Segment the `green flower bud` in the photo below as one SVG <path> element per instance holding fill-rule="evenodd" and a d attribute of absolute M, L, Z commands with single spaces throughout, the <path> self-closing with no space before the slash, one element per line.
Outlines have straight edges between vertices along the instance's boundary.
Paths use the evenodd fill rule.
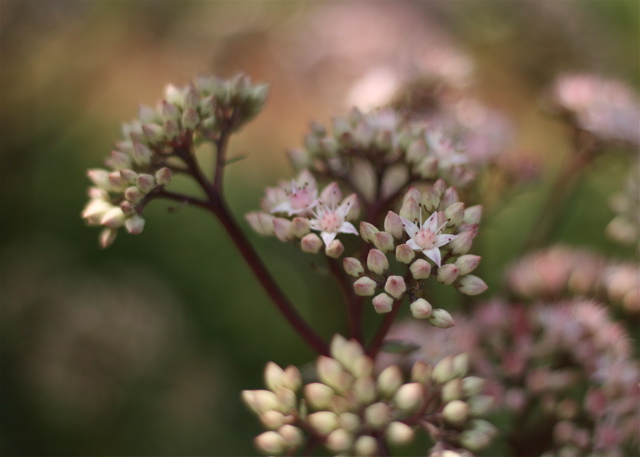
<path fill-rule="evenodd" d="M 462 381 L 462 387 L 463 395 L 468 398 L 476 395 L 483 391 L 485 384 L 485 379 L 475 376 L 467 376 Z"/>
<path fill-rule="evenodd" d="M 469 414 L 473 416 L 479 416 L 483 415 L 489 411 L 493 406 L 494 400 L 492 396 L 486 395 L 477 395 L 468 399 L 469 407 Z"/>
<path fill-rule="evenodd" d="M 169 119 L 164 122 L 163 127 L 163 131 L 165 136 L 168 140 L 172 140 L 180 135 L 180 128 L 176 120 Z"/>
<path fill-rule="evenodd" d="M 456 286 L 461 293 L 472 296 L 477 295 L 485 291 L 488 287 L 484 281 L 478 277 L 473 275 L 465 275 L 457 281 Z"/>
<path fill-rule="evenodd" d="M 451 327 L 455 325 L 453 318 L 446 310 L 442 309 L 433 309 L 431 315 L 428 319 L 429 323 L 434 326 L 440 328 L 446 329 Z"/>
<path fill-rule="evenodd" d="M 411 442 L 413 438 L 414 434 L 413 429 L 409 426 L 401 422 L 393 421 L 385 430 L 385 436 L 391 443 L 399 445 L 407 444 Z"/>
<path fill-rule="evenodd" d="M 387 398 L 391 398 L 399 387 L 403 384 L 403 379 L 401 371 L 399 367 L 395 365 L 391 365 L 382 371 L 378 376 L 377 383 L 378 391 Z"/>
<path fill-rule="evenodd" d="M 476 451 L 481 449 L 485 447 L 490 443 L 491 439 L 487 434 L 480 432 L 472 430 L 465 430 L 459 435 L 458 439 L 462 446 L 472 451 Z"/>
<path fill-rule="evenodd" d="M 453 363 L 453 359 L 451 356 L 447 356 L 437 363 L 432 372 L 431 377 L 437 384 L 444 384 L 453 379 L 455 375 Z"/>
<path fill-rule="evenodd" d="M 343 267 L 346 272 L 351 276 L 358 277 L 364 273 L 364 268 L 359 260 L 353 257 L 345 257 L 343 260 Z"/>
<path fill-rule="evenodd" d="M 200 120 L 199 116 L 196 110 L 192 108 L 188 108 L 183 112 L 181 121 L 183 127 L 189 130 L 194 130 L 197 126 Z"/>
<path fill-rule="evenodd" d="M 467 353 L 462 353 L 453 357 L 453 364 L 455 376 L 461 378 L 467 375 L 469 361 L 469 357 Z"/>
<path fill-rule="evenodd" d="M 283 369 L 273 362 L 269 361 L 266 365 L 264 375 L 264 381 L 266 386 L 269 390 L 274 391 L 281 387 L 285 387 L 284 382 L 285 373 Z"/>
<path fill-rule="evenodd" d="M 301 430 L 297 427 L 288 424 L 284 424 L 279 428 L 278 433 L 285 440 L 287 447 L 291 448 L 296 447 L 302 444 L 303 440 L 303 434 Z"/>
<path fill-rule="evenodd" d="M 394 396 L 394 403 L 397 408 L 403 412 L 406 413 L 414 412 L 420 408 L 422 404 L 424 395 L 424 388 L 419 382 L 413 382 L 402 385 L 397 391 Z"/>
<path fill-rule="evenodd" d="M 417 163 L 426 157 L 428 153 L 427 147 L 423 139 L 418 139 L 420 140 L 413 141 L 407 149 L 406 154 L 406 159 L 411 163 Z"/>
<path fill-rule="evenodd" d="M 406 264 L 410 264 L 415 257 L 415 253 L 412 248 L 411 248 L 406 244 L 401 244 L 396 247 L 396 259 L 400 262 Z"/>
<path fill-rule="evenodd" d="M 469 414 L 469 405 L 461 400 L 454 400 L 446 404 L 442 412 L 443 416 L 445 420 L 453 424 L 460 424 L 464 422 L 467 418 Z"/>
<path fill-rule="evenodd" d="M 321 411 L 310 414 L 307 418 L 309 423 L 319 434 L 327 435 L 333 431 L 338 427 L 338 417 L 335 413 L 328 411 Z"/>

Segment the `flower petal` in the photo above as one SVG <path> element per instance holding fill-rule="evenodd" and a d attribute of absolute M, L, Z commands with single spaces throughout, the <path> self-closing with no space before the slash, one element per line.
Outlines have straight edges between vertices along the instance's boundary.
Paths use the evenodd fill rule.
<path fill-rule="evenodd" d="M 406 243 L 411 249 L 420 251 L 422 249 L 417 243 L 414 239 L 409 239 Z"/>
<path fill-rule="evenodd" d="M 352 234 L 359 235 L 359 233 L 352 223 L 346 221 L 341 224 L 341 225 L 338 230 L 339 233 L 348 233 Z"/>
<path fill-rule="evenodd" d="M 415 237 L 419 230 L 419 228 L 416 224 L 401 216 L 400 217 L 404 226 L 404 228 L 406 232 L 411 238 Z"/>
<path fill-rule="evenodd" d="M 437 216 L 437 212 L 435 212 L 423 223 L 423 228 L 425 228 L 434 234 L 437 233 L 438 228 L 437 223 L 438 225 Z"/>
<path fill-rule="evenodd" d="M 435 239 L 435 247 L 438 248 L 448 243 L 454 239 L 459 235 L 437 235 Z"/>
<path fill-rule="evenodd" d="M 325 244 L 325 246 L 329 246 L 329 245 L 335 238 L 337 234 L 337 232 L 326 232 L 322 231 L 320 235 Z"/>
<path fill-rule="evenodd" d="M 272 208 L 270 212 L 273 213 L 285 212 L 289 213 L 293 210 L 289 201 L 284 201 Z"/>
<path fill-rule="evenodd" d="M 440 251 L 438 247 L 434 247 L 430 249 L 426 249 L 422 251 L 425 256 L 434 261 L 434 262 L 439 268 L 441 265 L 441 256 Z"/>

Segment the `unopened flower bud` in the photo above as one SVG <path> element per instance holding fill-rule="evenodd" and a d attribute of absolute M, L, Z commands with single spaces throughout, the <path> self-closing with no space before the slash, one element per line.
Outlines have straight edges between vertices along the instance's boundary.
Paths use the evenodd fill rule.
<path fill-rule="evenodd" d="M 457 227 L 462 223 L 464 214 L 464 203 L 458 202 L 447 207 L 444 213 L 447 220 L 447 227 Z"/>
<path fill-rule="evenodd" d="M 402 221 L 399 215 L 391 211 L 389 211 L 384 221 L 384 226 L 385 232 L 390 233 L 393 237 L 397 239 L 401 239 L 404 235 L 404 226 Z"/>
<path fill-rule="evenodd" d="M 484 389 L 485 383 L 485 379 L 475 376 L 469 376 L 462 379 L 462 387 L 463 395 L 468 398 L 476 395 L 480 393 Z"/>
<path fill-rule="evenodd" d="M 479 416 L 483 415 L 489 411 L 493 406 L 494 400 L 492 396 L 486 395 L 477 395 L 472 397 L 468 399 L 469 407 L 469 414 L 473 416 Z"/>
<path fill-rule="evenodd" d="M 469 414 L 469 405 L 461 400 L 454 400 L 446 404 L 442 412 L 444 419 L 453 424 L 460 424 L 464 422 L 467 418 Z"/>
<path fill-rule="evenodd" d="M 143 132 L 149 143 L 154 144 L 162 142 L 165 138 L 164 133 L 162 126 L 155 124 L 143 124 L 141 128 Z"/>
<path fill-rule="evenodd" d="M 343 429 L 350 432 L 357 430 L 361 423 L 358 415 L 350 412 L 345 412 L 340 414 L 338 418 L 339 426 Z"/>
<path fill-rule="evenodd" d="M 433 156 L 427 156 L 418 163 L 415 168 L 415 172 L 423 178 L 428 179 L 434 178 L 438 174 L 438 170 L 439 162 L 437 158 Z"/>
<path fill-rule="evenodd" d="M 394 403 L 398 409 L 405 413 L 413 412 L 419 409 L 422 405 L 424 394 L 424 388 L 419 382 L 413 382 L 402 385 L 397 391 L 394 396 Z"/>
<path fill-rule="evenodd" d="M 481 449 L 487 446 L 491 442 L 491 437 L 486 434 L 485 433 L 473 430 L 464 430 L 458 437 L 460 444 L 464 447 L 472 451 L 476 451 Z"/>
<path fill-rule="evenodd" d="M 404 202 L 401 208 L 399 215 L 410 221 L 417 220 L 420 216 L 420 210 L 418 202 L 412 198 L 407 198 Z"/>
<path fill-rule="evenodd" d="M 169 119 L 165 121 L 163 125 L 163 131 L 165 136 L 169 141 L 179 136 L 180 132 L 180 128 L 176 120 Z"/>
<path fill-rule="evenodd" d="M 370 296 L 374 295 L 377 285 L 377 283 L 370 278 L 366 276 L 360 278 L 354 282 L 354 290 L 357 295 L 364 296 Z"/>
<path fill-rule="evenodd" d="M 428 278 L 431 272 L 431 265 L 425 259 L 419 259 L 411 264 L 410 268 L 413 278 L 417 280 L 424 279 Z"/>
<path fill-rule="evenodd" d="M 120 207 L 113 207 L 104 214 L 101 219 L 100 222 L 101 225 L 111 228 L 117 228 L 122 226 L 125 222 L 126 216 Z"/>
<path fill-rule="evenodd" d="M 469 356 L 466 352 L 457 355 L 453 357 L 453 361 L 454 373 L 456 377 L 462 377 L 466 376 L 468 370 L 469 362 Z"/>
<path fill-rule="evenodd" d="M 163 101 L 160 109 L 162 117 L 166 120 L 178 120 L 180 117 L 180 111 L 174 104 L 167 101 Z"/>
<path fill-rule="evenodd" d="M 355 455 L 360 456 L 373 456 L 377 455 L 378 449 L 378 445 L 377 441 L 373 436 L 363 435 L 358 438 L 355 443 L 354 448 Z"/>
<path fill-rule="evenodd" d="M 472 275 L 465 275 L 457 281 L 456 286 L 461 293 L 472 296 L 477 295 L 485 291 L 488 287 L 483 280 L 476 276 Z"/>
<path fill-rule="evenodd" d="M 391 398 L 399 387 L 403 384 L 403 377 L 400 368 L 396 365 L 391 365 L 382 371 L 379 375 L 377 381 L 378 391 L 387 398 Z"/>
<path fill-rule="evenodd" d="M 133 159 L 136 164 L 143 166 L 150 164 L 152 156 L 152 152 L 145 144 L 136 141 L 133 145 L 132 156 Z"/>
<path fill-rule="evenodd" d="M 446 383 L 455 377 L 453 362 L 453 358 L 451 356 L 447 356 L 437 363 L 432 372 L 431 376 L 434 381 L 439 384 L 444 384 Z"/>
<path fill-rule="evenodd" d="M 437 192 L 433 187 L 429 187 L 422 193 L 422 201 L 425 207 L 428 212 L 434 212 L 439 208 L 440 204 L 440 197 Z"/>
<path fill-rule="evenodd" d="M 379 231 L 375 236 L 373 244 L 380 250 L 384 252 L 389 252 L 394 250 L 394 243 L 393 236 L 389 233 L 383 231 Z"/>
<path fill-rule="evenodd" d="M 463 222 L 470 225 L 479 224 L 482 216 L 482 205 L 475 205 L 465 209 L 464 212 Z"/>
<path fill-rule="evenodd" d="M 453 205 L 459 202 L 459 197 L 457 191 L 455 187 L 450 187 L 446 189 L 446 190 L 442 198 L 441 204 L 443 208 L 448 208 Z"/>
<path fill-rule="evenodd" d="M 242 398 L 251 409 L 260 414 L 270 410 L 279 410 L 279 400 L 273 392 L 266 390 L 254 390 L 252 391 L 246 390 L 242 392 Z"/>
<path fill-rule="evenodd" d="M 274 217 L 269 214 L 258 212 L 252 212 L 245 215 L 245 217 L 253 229 L 257 233 L 261 235 L 269 236 L 274 234 L 274 230 L 273 223 Z M 322 241 L 316 236 L 320 244 L 315 252 L 317 252 L 322 245 Z M 304 243 L 301 243 L 302 249 L 305 250 Z"/>
<path fill-rule="evenodd" d="M 385 427 L 390 421 L 392 416 L 390 408 L 387 404 L 382 402 L 378 402 L 371 405 L 365 409 L 364 414 L 364 418 L 366 423 L 371 426 L 375 429 L 381 429 Z"/>
<path fill-rule="evenodd" d="M 446 285 L 451 284 L 458 276 L 459 271 L 457 266 L 454 264 L 445 264 L 438 268 L 436 280 Z"/>
<path fill-rule="evenodd" d="M 143 231 L 145 224 L 145 219 L 139 215 L 135 214 L 125 220 L 125 227 L 128 233 L 133 234 L 139 234 Z"/>
<path fill-rule="evenodd" d="M 139 174 L 136 180 L 136 184 L 139 189 L 146 194 L 152 191 L 156 186 L 155 179 L 153 175 L 142 173 L 144 174 Z"/>
<path fill-rule="evenodd" d="M 314 233 L 309 233 L 301 239 L 301 248 L 304 252 L 317 254 L 324 244 L 322 240 Z"/>
<path fill-rule="evenodd" d="M 155 179 L 158 186 L 165 186 L 169 184 L 170 184 L 172 177 L 172 173 L 171 169 L 167 167 L 164 167 L 160 169 L 155 173 Z"/>
<path fill-rule="evenodd" d="M 339 258 L 345 250 L 343 243 L 338 239 L 334 239 L 325 249 L 325 253 L 328 257 L 335 258 Z"/>
<path fill-rule="evenodd" d="M 385 293 L 382 293 L 373 298 L 372 302 L 374 306 L 375 311 L 378 313 L 386 313 L 391 311 L 394 299 Z"/>
<path fill-rule="evenodd" d="M 107 228 L 100 233 L 99 238 L 99 243 L 100 247 L 104 249 L 111 245 L 115 240 L 117 236 L 117 229 Z"/>
<path fill-rule="evenodd" d="M 406 291 L 406 285 L 403 278 L 404 277 L 392 275 L 387 278 L 384 289 L 388 294 L 397 299 L 400 299 Z"/>
<path fill-rule="evenodd" d="M 304 394 L 311 407 L 315 409 L 327 409 L 331 403 L 331 400 L 334 395 L 334 392 L 332 388 L 322 383 L 310 383 L 305 386 L 304 390 Z"/>
<path fill-rule="evenodd" d="M 370 249 L 367 259 L 367 266 L 369 270 L 375 273 L 380 274 L 384 273 L 389 267 L 388 259 L 385 254 L 381 251 L 377 249 Z"/>
<path fill-rule="evenodd" d="M 132 167 L 132 161 L 129 155 L 119 151 L 111 151 L 111 156 L 108 160 L 108 166 L 115 170 L 128 169 Z"/>
<path fill-rule="evenodd" d="M 428 154 L 428 150 L 425 142 L 422 138 L 411 143 L 407 149 L 406 154 L 406 159 L 412 163 L 416 163 L 423 159 Z"/>
<path fill-rule="evenodd" d="M 418 299 L 411 303 L 410 308 L 412 314 L 414 318 L 421 319 L 429 318 L 432 313 L 432 306 L 429 302 L 422 298 L 418 298 Z"/>
<path fill-rule="evenodd" d="M 385 436 L 391 443 L 399 445 L 407 444 L 412 441 L 414 434 L 413 429 L 405 423 L 394 421 L 385 429 Z"/>
<path fill-rule="evenodd" d="M 119 205 L 125 215 L 130 216 L 136 214 L 136 208 L 134 204 L 132 202 L 125 200 Z"/>
<path fill-rule="evenodd" d="M 286 416 L 282 413 L 278 411 L 273 410 L 269 410 L 260 415 L 260 420 L 264 425 L 266 427 L 270 429 L 274 430 L 279 428 L 286 423 Z"/>
<path fill-rule="evenodd" d="M 466 254 L 472 246 L 473 240 L 477 233 L 473 230 L 469 230 L 461 233 L 448 244 L 451 250 L 454 255 L 459 255 Z"/>
<path fill-rule="evenodd" d="M 259 435 L 254 439 L 254 443 L 256 447 L 262 452 L 269 454 L 279 454 L 286 449 L 286 443 L 283 437 L 274 431 L 268 431 Z"/>
<path fill-rule="evenodd" d="M 351 379 L 349 374 L 345 372 L 341 364 L 336 360 L 332 358 L 321 356 L 317 362 L 317 370 L 319 379 L 323 382 L 339 392 L 347 387 Z"/>
<path fill-rule="evenodd" d="M 330 207 L 334 207 L 337 206 L 342 198 L 342 193 L 339 186 L 336 182 L 332 182 L 326 186 L 321 193 L 319 198 L 322 203 Z"/>
<path fill-rule="evenodd" d="M 442 178 L 439 178 L 434 184 L 433 188 L 438 198 L 442 199 L 447 188 L 446 189 L 446 184 Z"/>
<path fill-rule="evenodd" d="M 310 229 L 309 220 L 304 217 L 295 217 L 292 221 L 291 228 L 291 232 L 296 238 L 301 238 L 310 233 Z"/>
<path fill-rule="evenodd" d="M 461 398 L 463 391 L 463 387 L 461 378 L 455 378 L 448 382 L 442 387 L 441 396 L 443 402 L 447 403 Z"/>
<path fill-rule="evenodd" d="M 330 433 L 338 427 L 338 416 L 334 412 L 328 411 L 320 411 L 310 414 L 307 418 L 308 422 L 315 430 L 321 434 L 326 435 Z"/>
<path fill-rule="evenodd" d="M 328 449 L 337 452 L 341 452 L 349 450 L 353 442 L 353 435 L 345 430 L 340 428 L 338 428 L 329 434 L 329 435 L 326 439 L 325 443 Z"/>
<path fill-rule="evenodd" d="M 289 424 L 286 424 L 281 426 L 278 430 L 278 434 L 284 439 L 288 447 L 296 447 L 303 443 L 303 433 L 299 428 Z"/>
<path fill-rule="evenodd" d="M 343 260 L 343 267 L 347 274 L 351 276 L 358 277 L 362 274 L 364 274 L 364 268 L 359 260 L 353 257 L 345 257 Z"/>
<path fill-rule="evenodd" d="M 451 315 L 446 310 L 442 309 L 433 309 L 431 315 L 428 319 L 429 323 L 434 326 L 440 328 L 446 329 L 452 327 L 456 324 L 455 323 Z"/>
<path fill-rule="evenodd" d="M 279 366 L 273 362 L 268 362 L 265 368 L 264 377 L 266 387 L 270 390 L 273 391 L 281 387 L 285 387 L 284 382 L 284 378 L 285 374 L 283 369 Z"/>
<path fill-rule="evenodd" d="M 376 386 L 375 382 L 372 377 L 368 376 L 364 377 L 360 377 L 356 379 L 352 387 L 353 393 L 354 391 L 356 397 L 361 404 L 369 404 L 375 400 L 377 395 Z"/>
<path fill-rule="evenodd" d="M 373 244 L 375 241 L 375 236 L 379 231 L 375 226 L 367 222 L 363 221 L 360 224 L 360 234 L 363 240 L 368 243 Z"/>
<path fill-rule="evenodd" d="M 138 177 L 138 173 L 132 170 L 128 169 L 123 169 L 119 171 L 121 176 L 130 184 L 134 184 L 136 181 Z"/>
<path fill-rule="evenodd" d="M 182 115 L 182 119 L 181 119 L 183 127 L 189 130 L 194 130 L 198 124 L 200 120 L 199 116 L 196 110 L 192 108 L 189 108 L 184 111 Z"/>
<path fill-rule="evenodd" d="M 109 172 L 105 170 L 99 169 L 91 169 L 87 171 L 87 175 L 94 185 L 101 189 L 107 190 L 111 190 L 111 183 L 109 179 Z"/>
<path fill-rule="evenodd" d="M 293 240 L 293 235 L 291 232 L 291 228 L 292 222 L 287 219 L 277 217 L 273 219 L 273 225 L 274 233 L 279 240 L 283 242 L 287 242 Z"/>
<path fill-rule="evenodd" d="M 481 260 L 481 256 L 466 254 L 468 255 L 463 255 L 458 258 L 455 263 L 459 270 L 459 276 L 466 275 L 475 269 Z"/>
<path fill-rule="evenodd" d="M 418 382 L 424 385 L 428 384 L 433 370 L 433 366 L 426 364 L 423 360 L 419 360 L 414 363 L 412 368 L 411 375 L 411 381 Z"/>
<path fill-rule="evenodd" d="M 406 244 L 401 244 L 396 247 L 396 259 L 400 262 L 406 264 L 410 264 L 415 257 L 415 251 Z"/>

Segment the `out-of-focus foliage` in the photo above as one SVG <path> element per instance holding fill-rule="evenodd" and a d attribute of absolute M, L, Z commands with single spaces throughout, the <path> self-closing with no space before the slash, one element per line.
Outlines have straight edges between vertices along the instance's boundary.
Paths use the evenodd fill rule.
<path fill-rule="evenodd" d="M 310 355 L 271 306 L 213 218 L 189 208 L 169 216 L 161 203 L 149 208 L 145 217 L 154 220 L 140 237 L 122 237 L 108 252 L 97 250 L 94 231 L 86 229 L 79 217 L 88 183 L 84 170 L 96 166 L 112 147 L 122 121 L 136 116 L 138 102 L 153 104 L 167 82 L 182 84 L 198 73 L 232 74 L 239 70 L 273 86 L 266 110 L 236 137 L 230 154 L 250 157 L 231 166 L 226 184 L 234 212 L 239 215 L 255 205 L 264 186 L 291 172 L 285 168 L 285 150 L 300 144 L 311 119 L 326 123 L 331 115 L 346 113 L 353 103 L 368 109 L 417 79 L 445 78 L 492 109 L 511 117 L 515 133 L 506 159 L 528 182 L 504 198 L 502 176 L 486 180 L 485 227 L 476 242 L 486 248 L 481 273 L 494 292 L 501 287 L 504 267 L 514 261 L 544 200 L 544 191 L 569 148 L 563 125 L 544 111 L 540 95 L 560 73 L 593 72 L 626 80 L 637 90 L 640 4 L 633 1 L 599 2 L 504 1 L 484 2 L 332 2 L 62 1 L 8 0 L 0 3 L 0 82 L 2 253 L 0 347 L 0 451 L 7 455 L 251 455 L 258 424 L 240 403 L 239 390 L 256 388 L 267 359 L 284 365 L 308 362 Z M 590 246 L 602 256 L 637 262 L 637 252 L 605 239 L 605 226 L 615 216 L 606 203 L 619 190 L 631 160 L 610 146 L 588 172 L 553 229 L 551 242 Z M 255 238 L 257 248 L 303 313 L 328 337 L 343 317 L 338 297 L 326 291 L 331 278 L 315 279 L 315 266 L 300 252 L 267 239 Z"/>

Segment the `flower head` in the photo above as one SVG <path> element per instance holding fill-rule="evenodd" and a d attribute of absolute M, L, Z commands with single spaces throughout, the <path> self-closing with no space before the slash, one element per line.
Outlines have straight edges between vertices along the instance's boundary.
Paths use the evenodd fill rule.
<path fill-rule="evenodd" d="M 438 225 L 438 212 L 434 212 L 426 221 L 422 222 L 422 207 L 420 207 L 420 218 L 417 224 L 401 216 L 405 231 L 411 239 L 406 243 L 412 250 L 420 251 L 427 257 L 433 261 L 437 266 L 441 266 L 441 256 L 439 248 L 448 243 L 457 237 L 457 235 L 445 234 L 441 234 L 443 228 L 447 225 L 446 221 Z"/>
<path fill-rule="evenodd" d="M 290 216 L 297 214 L 304 214 L 318 204 L 318 193 L 315 178 L 306 170 L 302 170 L 297 179 L 291 181 L 290 185 L 282 185 L 278 188 L 274 189 L 270 189 L 273 193 L 277 193 L 279 197 L 283 194 L 284 198 L 280 201 L 275 203 L 270 209 L 271 213 L 285 212 Z"/>
<path fill-rule="evenodd" d="M 351 206 L 351 201 L 348 197 L 341 204 L 336 206 L 327 204 L 320 202 L 313 211 L 314 219 L 310 219 L 310 229 L 320 231 L 320 236 L 327 247 L 334 239 L 338 233 L 349 233 L 359 235 L 358 231 L 351 222 L 345 221 Z"/>

